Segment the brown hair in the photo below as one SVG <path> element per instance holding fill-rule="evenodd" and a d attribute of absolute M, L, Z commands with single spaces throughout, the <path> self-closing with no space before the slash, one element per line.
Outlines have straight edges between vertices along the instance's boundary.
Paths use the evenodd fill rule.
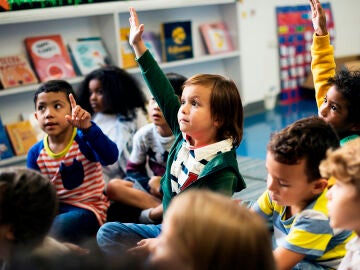
<path fill-rule="evenodd" d="M 216 269 L 270 270 L 275 269 L 275 264 L 272 251 L 270 234 L 262 218 L 255 213 L 244 207 L 239 205 L 228 197 L 208 190 L 191 189 L 180 194 L 173 199 L 165 216 L 165 222 L 169 222 L 170 227 L 174 225 L 175 239 L 185 254 L 184 256 L 191 269 L 201 270 Z"/>
<path fill-rule="evenodd" d="M 237 87 L 233 80 L 227 78 L 219 75 L 209 74 L 198 74 L 189 78 L 184 84 L 184 86 L 197 85 L 201 85 L 211 89 L 210 104 L 211 115 L 213 119 L 219 121 L 220 125 L 217 132 L 217 140 L 232 139 L 234 148 L 235 147 L 239 146 L 243 135 L 243 107 L 241 98 Z"/>
<path fill-rule="evenodd" d="M 280 131 L 276 133 L 272 134 L 270 141 L 267 146 L 267 150 L 272 153 L 276 161 L 284 164 L 291 165 L 297 164 L 304 158 L 306 166 L 305 170 L 309 182 L 311 182 L 321 178 L 319 167 L 320 161 L 326 157 L 326 151 L 330 148 L 337 148 L 339 145 L 339 140 L 335 132 L 331 126 L 319 117 L 313 116 L 298 120 Z"/>
<path fill-rule="evenodd" d="M 331 176 L 335 177 L 337 181 L 352 183 L 356 188 L 359 194 L 360 192 L 360 137 L 350 141 L 340 148 L 334 151 L 328 150 L 327 154 L 326 159 L 321 162 L 320 167 L 320 171 L 322 176 L 327 178 Z"/>

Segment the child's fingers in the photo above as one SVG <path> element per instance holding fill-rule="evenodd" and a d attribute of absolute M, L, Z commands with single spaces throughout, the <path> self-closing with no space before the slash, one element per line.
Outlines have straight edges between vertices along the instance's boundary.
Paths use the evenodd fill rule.
<path fill-rule="evenodd" d="M 72 94 L 69 94 L 69 98 L 72 110 L 73 109 L 76 107 L 76 103 L 75 99 Z"/>

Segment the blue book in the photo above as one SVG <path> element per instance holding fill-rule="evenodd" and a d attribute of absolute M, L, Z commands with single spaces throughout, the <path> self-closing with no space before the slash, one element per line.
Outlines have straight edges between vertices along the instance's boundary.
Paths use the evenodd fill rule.
<path fill-rule="evenodd" d="M 14 155 L 10 142 L 3 124 L 2 125 L 1 117 L 0 120 L 0 160 L 1 160 L 15 156 Z"/>
<path fill-rule="evenodd" d="M 162 24 L 162 28 L 161 35 L 162 33 L 163 51 L 163 59 L 167 62 L 180 60 L 184 59 L 193 58 L 193 47 L 192 40 L 191 21 L 177 21 L 175 22 L 166 22 Z"/>

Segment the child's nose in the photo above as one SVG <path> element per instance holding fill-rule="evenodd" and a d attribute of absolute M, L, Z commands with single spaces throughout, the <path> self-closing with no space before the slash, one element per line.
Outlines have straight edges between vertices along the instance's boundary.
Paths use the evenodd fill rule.
<path fill-rule="evenodd" d="M 273 191 L 276 189 L 276 184 L 272 177 L 268 174 L 267 179 L 267 186 L 268 190 Z"/>
<path fill-rule="evenodd" d="M 319 108 L 319 116 L 322 117 L 326 117 L 328 113 L 329 109 L 329 107 L 325 104 L 323 105 Z"/>

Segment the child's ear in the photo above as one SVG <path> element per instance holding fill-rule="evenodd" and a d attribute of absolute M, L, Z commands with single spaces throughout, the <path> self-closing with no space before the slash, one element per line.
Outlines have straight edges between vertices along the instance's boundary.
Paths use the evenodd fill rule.
<path fill-rule="evenodd" d="M 317 195 L 323 192 L 324 190 L 328 185 L 328 181 L 325 179 L 321 178 L 313 182 L 313 188 L 312 193 L 315 195 Z"/>
<path fill-rule="evenodd" d="M 37 114 L 38 113 L 34 112 L 34 116 L 37 121 L 38 119 Z"/>

